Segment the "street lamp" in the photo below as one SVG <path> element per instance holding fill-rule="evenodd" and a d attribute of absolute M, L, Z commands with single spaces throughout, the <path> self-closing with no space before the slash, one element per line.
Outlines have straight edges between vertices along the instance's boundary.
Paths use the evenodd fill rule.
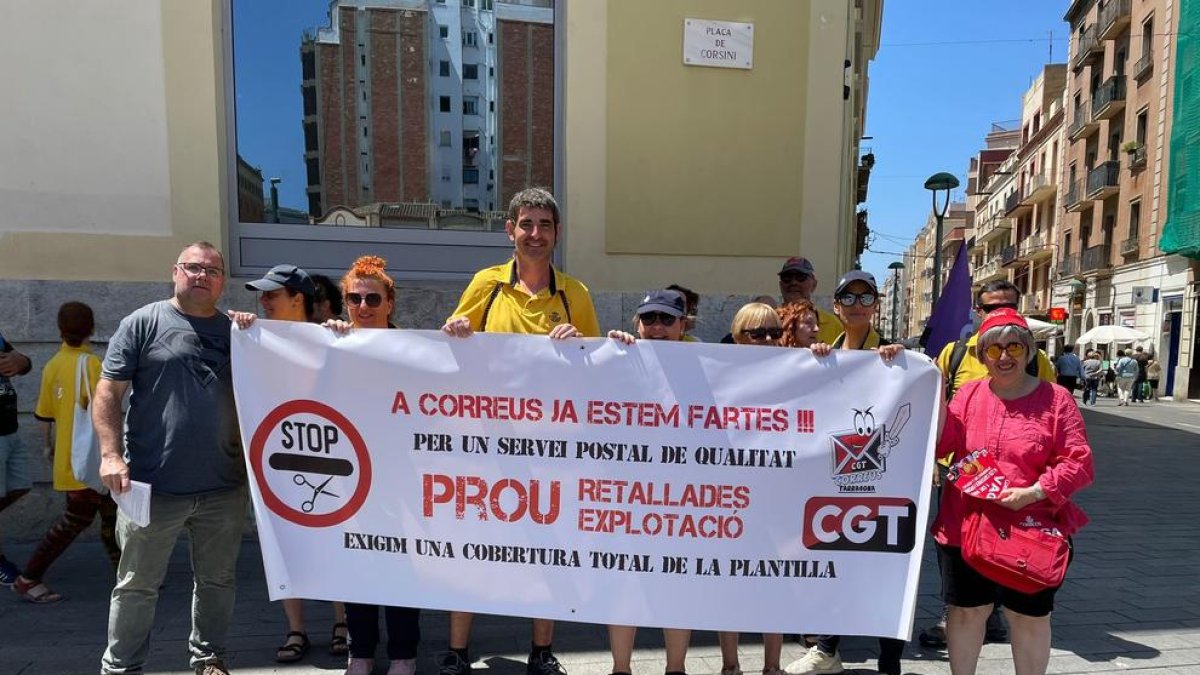
<path fill-rule="evenodd" d="M 905 268 L 904 262 L 896 261 L 889 264 L 888 269 L 893 270 L 893 295 L 891 299 L 891 338 L 893 342 L 898 341 L 897 330 L 897 306 L 900 292 L 899 285 L 899 280 L 900 270 Z"/>
<path fill-rule="evenodd" d="M 924 184 L 925 189 L 931 190 L 932 196 L 933 214 L 936 220 L 934 264 L 934 273 L 932 292 L 932 303 L 935 307 L 941 291 L 943 222 L 950 200 L 950 191 L 960 186 L 959 180 L 952 174 L 945 172 L 939 172 L 928 178 Z M 938 192 L 945 190 L 945 196 L 941 209 L 938 208 Z"/>

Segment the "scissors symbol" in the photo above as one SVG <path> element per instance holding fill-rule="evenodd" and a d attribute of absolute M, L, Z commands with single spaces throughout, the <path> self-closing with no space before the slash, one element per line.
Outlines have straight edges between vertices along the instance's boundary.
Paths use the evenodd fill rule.
<path fill-rule="evenodd" d="M 329 476 L 325 481 L 318 485 L 311 484 L 304 475 L 297 473 L 293 479 L 294 483 L 299 486 L 306 486 L 313 489 L 312 497 L 302 503 L 301 508 L 303 512 L 308 513 L 313 511 L 317 497 L 324 494 L 337 498 L 340 496 L 325 489 L 327 485 L 335 476 Z"/>

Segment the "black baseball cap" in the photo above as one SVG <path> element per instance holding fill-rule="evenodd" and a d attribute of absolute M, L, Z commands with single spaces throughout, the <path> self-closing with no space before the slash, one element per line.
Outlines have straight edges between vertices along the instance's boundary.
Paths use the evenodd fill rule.
<path fill-rule="evenodd" d="M 686 313 L 686 304 L 684 296 L 680 293 L 670 290 L 649 291 L 635 312 L 639 315 L 653 311 L 660 311 L 676 317 L 683 317 Z"/>
<path fill-rule="evenodd" d="M 317 290 L 314 283 L 307 272 L 297 266 L 289 264 L 282 264 L 274 267 L 266 273 L 263 278 L 245 283 L 247 290 L 270 291 L 285 288 L 303 293 L 308 296 L 315 298 Z"/>
<path fill-rule="evenodd" d="M 836 286 L 834 293 L 835 297 L 843 293 L 850 284 L 854 282 L 859 281 L 866 283 L 870 288 L 872 292 L 878 294 L 878 287 L 874 276 L 868 272 L 861 270 L 852 270 L 843 275 Z"/>

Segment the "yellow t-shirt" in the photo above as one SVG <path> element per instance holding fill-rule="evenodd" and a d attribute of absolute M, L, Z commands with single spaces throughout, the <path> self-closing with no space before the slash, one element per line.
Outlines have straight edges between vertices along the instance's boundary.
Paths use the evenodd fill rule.
<path fill-rule="evenodd" d="M 53 488 L 59 491 L 70 491 L 87 489 L 87 485 L 75 480 L 71 466 L 71 451 L 75 404 L 77 399 L 75 378 L 78 358 L 87 356 L 87 376 L 93 391 L 100 377 L 101 362 L 87 346 L 72 347 L 64 343 L 43 368 L 39 397 L 35 409 L 35 417 L 42 421 L 55 423 L 55 450 L 53 464 Z"/>
<path fill-rule="evenodd" d="M 476 274 L 462 295 L 452 317 L 468 316 L 474 331 L 546 335 L 557 325 L 571 323 L 584 337 L 600 337 L 600 327 L 588 289 L 581 282 L 553 268 L 549 286 L 532 296 L 517 288 L 518 278 L 514 259 L 500 265 L 483 269 Z"/>
<path fill-rule="evenodd" d="M 832 345 L 835 340 L 844 332 L 844 327 L 840 319 L 834 314 L 817 307 L 818 321 L 818 329 L 816 338 L 818 342 Z"/>
<path fill-rule="evenodd" d="M 967 348 L 958 370 L 954 374 L 954 391 L 958 390 L 966 383 L 987 377 L 987 369 L 975 355 L 975 347 L 979 337 L 977 332 L 967 339 Z M 1042 350 L 1038 350 L 1037 356 L 1038 362 L 1038 377 L 1048 382 L 1055 382 L 1056 378 L 1055 370 L 1049 358 Z M 944 378 L 949 376 L 950 363 L 955 343 L 951 342 L 946 345 L 938 356 L 936 363 Z"/>

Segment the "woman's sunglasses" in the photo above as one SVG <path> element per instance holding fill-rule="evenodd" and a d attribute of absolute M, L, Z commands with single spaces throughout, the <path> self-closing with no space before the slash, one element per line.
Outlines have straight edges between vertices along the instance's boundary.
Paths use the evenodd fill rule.
<path fill-rule="evenodd" d="M 844 293 L 836 297 L 839 304 L 846 307 L 851 307 L 857 302 L 864 307 L 870 307 L 874 305 L 877 299 L 876 293 Z"/>
<path fill-rule="evenodd" d="M 775 327 L 767 328 L 761 328 L 742 329 L 741 334 L 754 340 L 762 340 L 766 339 L 777 340 L 782 337 L 783 332 L 782 328 Z"/>
<path fill-rule="evenodd" d="M 358 306 L 364 303 L 370 308 L 377 308 L 381 305 L 383 298 L 381 294 L 377 293 L 369 293 L 365 295 L 357 293 L 347 293 L 345 296 L 346 304 L 353 306 Z"/>
<path fill-rule="evenodd" d="M 638 315 L 639 321 L 645 326 L 650 326 L 659 323 L 665 327 L 669 327 L 674 325 L 678 318 L 670 314 L 663 312 L 647 312 Z"/>
<path fill-rule="evenodd" d="M 990 344 L 984 351 L 988 359 L 995 361 L 1001 357 L 1002 353 L 1006 353 L 1014 360 L 1023 358 L 1026 353 L 1026 347 L 1024 343 L 1018 342 L 1014 342 L 1004 345 L 994 344 Z"/>

